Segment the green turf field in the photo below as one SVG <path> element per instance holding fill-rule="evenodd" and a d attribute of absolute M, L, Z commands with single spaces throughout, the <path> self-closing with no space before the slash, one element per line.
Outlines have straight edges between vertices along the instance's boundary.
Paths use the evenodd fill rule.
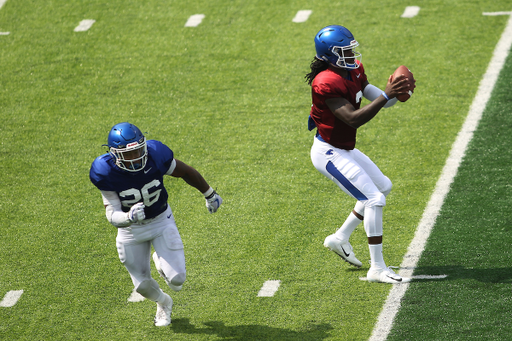
<path fill-rule="evenodd" d="M 366 275 L 369 256 L 365 233 L 360 226 L 350 241 L 364 268 L 354 270 L 322 246 L 324 238 L 338 228 L 355 203 L 315 170 L 308 156 L 314 133 L 306 131 L 311 92 L 304 79 L 314 54 L 313 36 L 321 28 L 332 23 L 348 26 L 359 42 L 370 83 L 383 88 L 389 75 L 402 63 L 413 71 L 418 85 L 412 99 L 384 111 L 359 130 L 357 147 L 370 156 L 395 183 L 384 212 L 384 256 L 389 266 L 400 264 L 486 69 L 509 16 L 482 16 L 483 12 L 511 11 L 510 3 L 506 0 L 383 2 L 275 1 L 74 1 L 50 1 L 8 0 L 0 10 L 0 132 L 3 155 L 0 164 L 0 299 L 11 290 L 24 290 L 14 307 L 0 307 L 0 340 L 368 340 L 391 287 L 358 280 Z M 510 134 L 506 90 L 491 103 L 418 268 L 417 274 L 449 274 L 446 280 L 412 282 L 389 339 L 495 339 L 512 339 L 508 325 L 510 272 L 507 267 L 509 169 L 506 142 Z M 170 201 L 184 242 L 187 261 L 187 281 L 181 293 L 170 293 L 175 301 L 171 328 L 153 327 L 154 302 L 126 302 L 133 288 L 128 274 L 119 261 L 115 244 L 116 230 L 106 221 L 99 191 L 89 182 L 88 173 L 92 160 L 103 152 L 110 126 L 128 120 L 172 148 L 176 157 L 197 168 L 222 196 L 225 203 L 215 215 L 208 215 L 202 196 L 179 179 L 167 179 Z M 266 280 L 281 280 L 281 286 L 274 297 L 256 297 Z M 408 4 L 422 7 L 418 16 L 411 19 L 399 18 Z M 298 10 L 313 10 L 306 23 L 291 22 Z M 183 27 L 189 16 L 206 14 L 198 27 Z M 83 19 L 96 20 L 87 32 L 73 32 Z M 501 80 L 501 89 L 510 88 L 510 77 Z"/>
<path fill-rule="evenodd" d="M 417 339 L 409 335 L 422 335 L 429 340 L 509 340 L 512 335 L 512 328 L 507 321 L 512 314 L 510 288 L 512 277 L 510 246 L 512 242 L 511 229 L 512 220 L 509 210 L 509 204 L 512 193 L 510 182 L 510 146 L 512 142 L 510 131 L 512 125 L 510 88 L 512 84 L 512 54 L 508 60 L 467 153 L 458 175 L 447 198 L 427 247 L 415 274 L 448 275 L 443 280 L 415 282 L 405 297 L 395 325 L 389 340 Z"/>

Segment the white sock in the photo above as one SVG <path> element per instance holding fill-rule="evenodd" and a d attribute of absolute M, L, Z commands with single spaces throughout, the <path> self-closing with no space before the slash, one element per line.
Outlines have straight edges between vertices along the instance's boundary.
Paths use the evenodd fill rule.
<path fill-rule="evenodd" d="M 348 241 L 355 228 L 360 224 L 362 220 L 358 218 L 353 212 L 355 211 L 358 215 L 364 216 L 364 208 L 365 208 L 363 203 L 358 200 L 352 212 L 351 212 L 346 220 L 340 228 L 335 232 L 335 236 L 340 239 L 344 241 Z"/>
<path fill-rule="evenodd" d="M 167 306 L 171 304 L 172 300 L 170 296 L 162 291 L 161 292 L 161 293 L 156 301 L 157 303 L 163 306 Z"/>
<path fill-rule="evenodd" d="M 354 209 L 355 212 L 364 217 L 364 214 L 365 206 L 361 201 L 357 201 L 355 206 Z"/>
<path fill-rule="evenodd" d="M 353 212 L 351 212 L 349 216 L 340 228 L 335 232 L 335 236 L 339 239 L 344 241 L 348 241 L 352 233 L 355 229 L 362 221 L 355 216 Z"/>
<path fill-rule="evenodd" d="M 383 244 L 369 244 L 370 255 L 371 259 L 371 268 L 378 268 L 383 269 L 387 268 L 383 258 L 382 245 Z"/>

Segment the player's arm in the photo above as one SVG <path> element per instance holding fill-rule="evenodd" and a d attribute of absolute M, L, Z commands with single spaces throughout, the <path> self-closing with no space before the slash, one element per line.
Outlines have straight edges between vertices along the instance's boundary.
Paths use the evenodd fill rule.
<path fill-rule="evenodd" d="M 222 202 L 222 199 L 213 189 L 206 181 L 200 173 L 194 168 L 175 158 L 173 161 L 174 166 L 174 170 L 166 173 L 174 177 L 182 178 L 186 183 L 200 191 L 205 197 L 206 201 L 206 206 L 210 213 L 215 213 Z M 171 169 L 173 166 L 171 164 Z"/>
<path fill-rule="evenodd" d="M 385 91 L 372 102 L 361 108 L 356 110 L 352 104 L 347 99 L 340 97 L 327 99 L 326 102 L 332 113 L 339 119 L 351 126 L 357 128 L 363 125 L 372 119 L 388 101 L 385 96 L 386 96 L 390 99 L 394 98 L 399 95 L 407 93 L 408 85 L 405 76 L 397 77 L 392 81 L 390 75 Z"/>
<path fill-rule="evenodd" d="M 376 99 L 380 96 L 381 96 L 383 91 L 379 88 L 367 82 L 363 85 L 363 95 L 366 99 L 370 101 L 374 101 Z M 396 97 L 394 98 L 390 98 L 390 99 L 384 106 L 384 108 L 388 108 L 392 106 L 397 103 L 398 99 Z"/>
<path fill-rule="evenodd" d="M 106 216 L 109 222 L 114 226 L 120 228 L 130 226 L 131 224 L 145 219 L 144 207 L 145 207 L 143 203 L 137 203 L 131 207 L 130 212 L 123 212 L 121 202 L 117 193 L 113 191 L 101 191 L 103 201 L 106 211 Z"/>
<path fill-rule="evenodd" d="M 206 192 L 210 187 L 206 181 L 200 173 L 194 168 L 177 159 L 174 159 L 175 163 L 176 163 L 174 169 L 170 175 L 174 177 L 181 178 L 188 184 L 198 190 L 202 193 Z"/>

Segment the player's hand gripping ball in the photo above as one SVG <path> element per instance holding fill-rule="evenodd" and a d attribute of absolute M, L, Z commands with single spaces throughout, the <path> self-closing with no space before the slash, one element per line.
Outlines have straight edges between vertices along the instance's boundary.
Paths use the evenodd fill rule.
<path fill-rule="evenodd" d="M 396 69 L 392 76 L 392 80 L 396 77 L 398 77 L 403 74 L 408 80 L 408 94 L 405 94 L 397 96 L 397 99 L 402 102 L 404 102 L 408 100 L 412 95 L 416 86 L 414 77 L 412 73 L 406 66 L 402 65 Z"/>

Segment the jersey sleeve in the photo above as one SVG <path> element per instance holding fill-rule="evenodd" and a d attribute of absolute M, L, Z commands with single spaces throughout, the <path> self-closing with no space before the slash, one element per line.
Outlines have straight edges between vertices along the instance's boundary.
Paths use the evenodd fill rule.
<path fill-rule="evenodd" d="M 169 168 L 165 174 L 171 176 L 174 171 L 176 167 L 176 161 L 174 158 Z"/>
<path fill-rule="evenodd" d="M 166 174 L 171 166 L 174 159 L 174 155 L 172 150 L 160 141 L 152 140 L 147 141 L 148 148 L 148 152 L 151 157 L 155 162 L 162 175 L 163 174 Z"/>
<path fill-rule="evenodd" d="M 344 86 L 342 82 L 336 81 L 336 76 L 330 73 L 325 72 L 318 74 L 313 82 L 312 86 L 312 90 L 314 94 L 323 100 L 331 98 L 345 97 L 347 90 Z"/>
<path fill-rule="evenodd" d="M 109 180 L 108 182 L 109 172 L 109 167 L 107 162 L 107 158 L 110 157 L 107 153 L 96 158 L 92 164 L 89 175 L 91 181 L 99 190 L 106 191 L 113 191 L 115 190 L 111 185 Z"/>

